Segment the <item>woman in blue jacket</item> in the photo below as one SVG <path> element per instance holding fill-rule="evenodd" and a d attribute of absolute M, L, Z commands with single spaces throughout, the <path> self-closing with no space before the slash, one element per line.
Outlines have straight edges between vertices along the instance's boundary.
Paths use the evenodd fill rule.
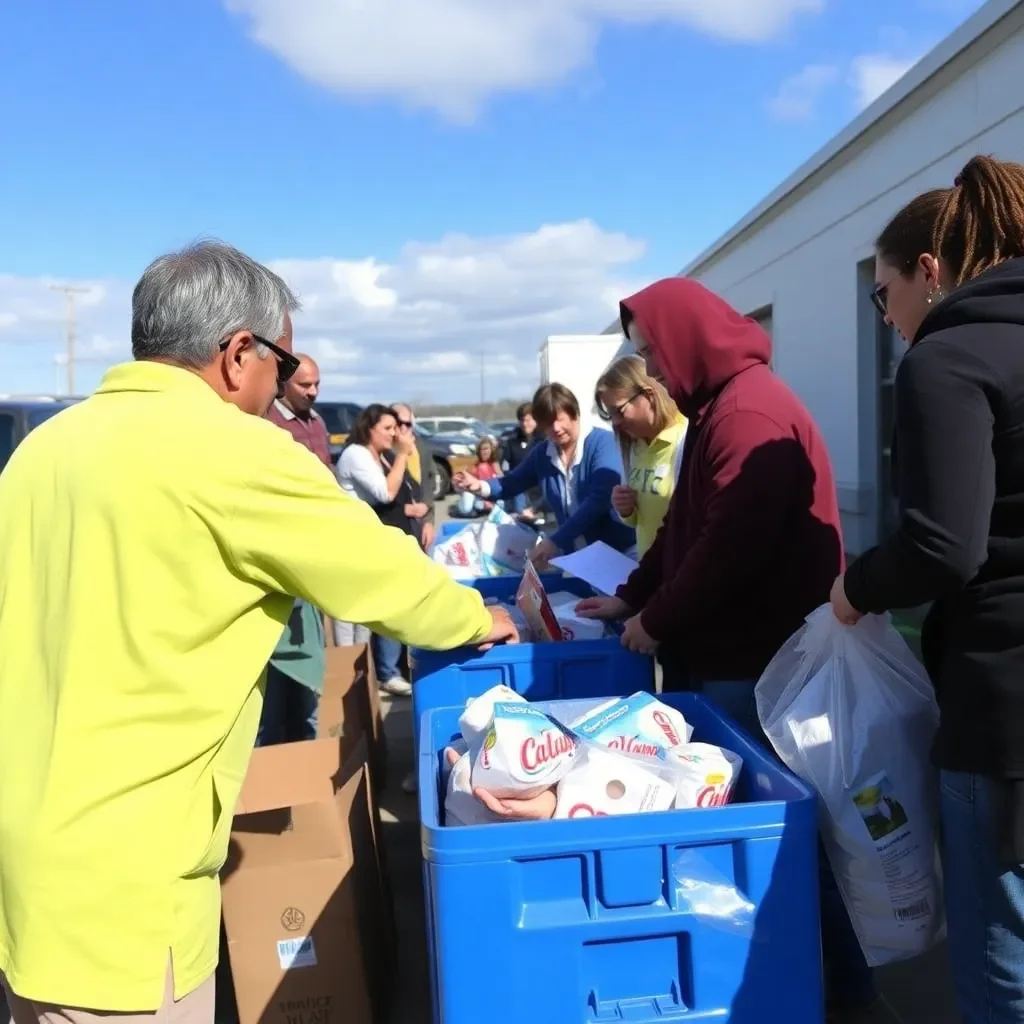
<path fill-rule="evenodd" d="M 635 531 L 621 522 L 612 510 L 611 492 L 622 480 L 621 459 L 613 433 L 602 429 L 581 430 L 580 407 L 574 394 L 565 386 L 556 383 L 542 386 L 535 394 L 532 405 L 537 426 L 547 437 L 547 444 L 535 444 L 522 464 L 501 478 L 483 481 L 464 473 L 455 474 L 455 487 L 489 499 L 510 498 L 538 486 L 558 525 L 554 533 L 531 552 L 531 559 L 538 568 L 545 568 L 552 557 L 601 541 L 620 551 L 632 553 L 636 543 Z"/>

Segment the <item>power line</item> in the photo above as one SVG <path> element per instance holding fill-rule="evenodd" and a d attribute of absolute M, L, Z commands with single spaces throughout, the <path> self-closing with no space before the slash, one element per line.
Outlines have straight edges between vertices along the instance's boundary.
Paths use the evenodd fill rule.
<path fill-rule="evenodd" d="M 66 322 L 66 353 L 67 393 L 70 397 L 75 394 L 75 340 L 77 323 L 75 298 L 76 294 L 87 294 L 90 290 L 89 288 L 69 285 L 50 285 L 51 289 L 65 293 L 67 303 Z"/>

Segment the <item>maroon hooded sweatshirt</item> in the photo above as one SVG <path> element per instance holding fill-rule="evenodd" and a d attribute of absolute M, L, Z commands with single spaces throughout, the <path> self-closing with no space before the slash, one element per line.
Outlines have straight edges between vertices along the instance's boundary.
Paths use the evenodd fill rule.
<path fill-rule="evenodd" d="M 826 600 L 843 563 L 839 513 L 833 475 L 825 443 L 805 406 L 770 368 L 771 339 L 761 327 L 694 280 L 673 277 L 654 284 L 620 304 L 624 332 L 634 322 L 661 372 L 664 383 L 689 421 L 680 480 L 656 541 L 618 594 L 634 609 L 642 609 L 641 622 L 649 635 L 660 642 L 671 662 L 680 662 L 696 680 L 757 679 L 781 645 L 800 627 L 805 616 Z"/>

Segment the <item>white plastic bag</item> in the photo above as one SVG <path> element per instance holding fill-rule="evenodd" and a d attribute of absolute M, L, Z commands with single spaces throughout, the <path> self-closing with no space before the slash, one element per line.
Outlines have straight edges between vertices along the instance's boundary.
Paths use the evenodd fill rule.
<path fill-rule="evenodd" d="M 782 761 L 820 794 L 822 838 L 836 879 L 866 958 L 873 967 L 917 956 L 944 937 L 944 916 L 938 860 L 937 779 L 928 757 L 938 722 L 938 710 L 928 677 L 886 616 L 866 616 L 854 628 L 841 625 L 827 605 L 809 615 L 804 626 L 781 648 L 756 685 L 756 698 L 761 725 Z"/>

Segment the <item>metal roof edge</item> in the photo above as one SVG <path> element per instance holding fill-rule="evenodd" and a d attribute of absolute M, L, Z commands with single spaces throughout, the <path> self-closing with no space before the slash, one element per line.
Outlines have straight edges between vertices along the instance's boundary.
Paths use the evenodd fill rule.
<path fill-rule="evenodd" d="M 723 249 L 752 227 L 780 202 L 828 164 L 883 118 L 907 99 L 951 61 L 977 41 L 1017 7 L 1021 0 L 990 0 L 917 62 L 911 69 L 733 226 L 683 268 L 677 276 L 689 276 L 710 261 Z"/>

